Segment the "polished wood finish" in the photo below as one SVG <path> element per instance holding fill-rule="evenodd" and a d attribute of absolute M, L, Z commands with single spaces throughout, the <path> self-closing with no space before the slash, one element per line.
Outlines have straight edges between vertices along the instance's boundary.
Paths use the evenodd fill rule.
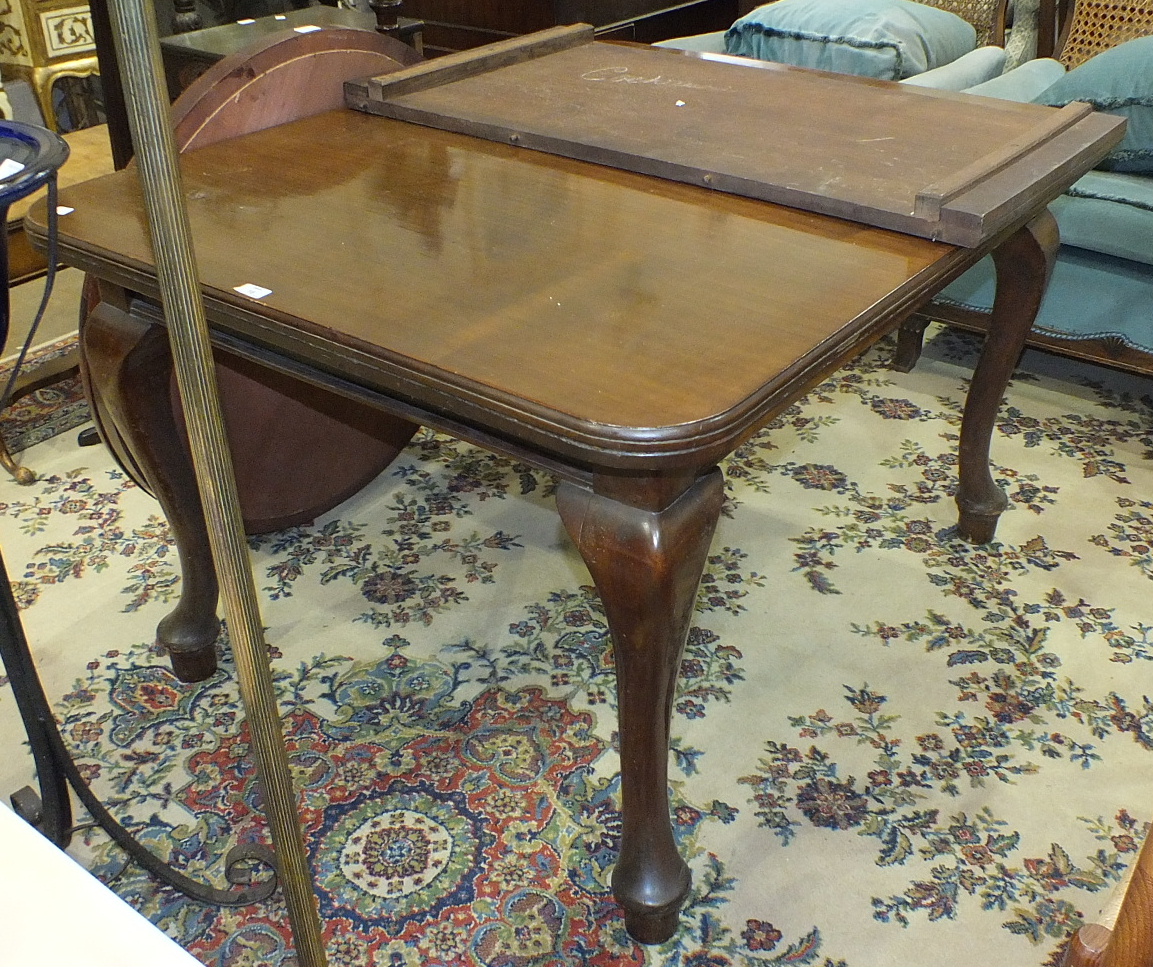
<path fill-rule="evenodd" d="M 612 878 L 614 892 L 625 905 L 626 925 L 631 935 L 642 943 L 660 943 L 674 933 L 680 908 L 690 889 L 691 874 L 674 841 L 668 815 L 668 756 L 671 715 L 682 651 L 690 629 L 698 587 L 725 494 L 721 471 L 715 468 L 699 477 L 631 481 L 624 501 L 618 498 L 619 480 L 595 480 L 591 489 L 564 483 L 556 496 L 559 514 L 594 579 L 612 630 L 620 715 L 621 799 L 637 806 L 623 814 L 622 847 Z"/>
<path fill-rule="evenodd" d="M 1027 309 L 1040 298 L 1049 248 L 1041 217 L 968 250 L 700 188 L 348 111 L 334 111 L 201 148 L 181 157 L 209 324 L 216 344 L 271 371 L 294 376 L 371 405 L 385 417 L 424 424 L 553 471 L 562 479 L 557 506 L 603 597 L 619 666 L 623 836 L 614 889 L 634 937 L 649 944 L 671 936 L 688 886 L 688 870 L 675 848 L 666 799 L 669 708 L 697 586 L 723 495 L 717 463 L 806 390 L 877 339 L 990 249 L 1005 241 L 1024 266 L 1002 279 L 1002 335 L 990 351 L 1013 356 L 1031 323 Z M 158 320 L 158 288 L 136 179 L 122 171 L 64 194 L 75 209 L 60 238 L 65 259 L 102 279 L 102 316 L 117 328 Z M 1003 366 L 983 361 L 976 380 L 982 386 L 965 413 L 959 498 L 969 534 L 990 538 L 997 509 L 983 465 L 1006 374 Z M 188 471 L 160 455 L 148 473 L 178 476 Z M 272 290 L 264 299 L 245 298 L 234 287 L 251 281 Z M 1046 198 L 1030 194 L 1035 218 Z"/>
<path fill-rule="evenodd" d="M 1113 897 L 1100 922 L 1085 923 L 1071 939 L 1061 967 L 1153 967 L 1153 846 L 1147 833 L 1141 850 L 1119 887 L 1120 896 Z"/>
<path fill-rule="evenodd" d="M 1015 330 L 1011 320 L 1033 319 L 1038 311 L 1059 245 L 1059 235 L 1055 220 L 1047 209 L 993 252 L 998 274 L 998 283 L 989 334 L 967 397 L 959 447 L 961 482 L 956 500 L 959 508 L 959 534 L 973 543 L 987 543 L 993 539 L 998 519 L 1007 506 L 1007 498 L 993 480 L 987 458 L 990 448 L 993 423 L 982 416 L 995 413 L 1001 402 L 1001 393 L 1011 376 L 1021 349 L 1021 334 Z"/>
<path fill-rule="evenodd" d="M 173 106 L 173 122 L 179 150 L 184 151 L 327 111 L 342 105 L 344 80 L 359 76 L 361 71 L 381 68 L 386 74 L 421 62 L 414 50 L 396 39 L 350 27 L 336 27 L 302 34 L 289 27 L 258 35 L 238 53 L 219 59 L 191 84 Z"/>
<path fill-rule="evenodd" d="M 443 395 L 462 419 L 475 412 L 492 430 L 573 460 L 590 459 L 635 471 L 654 459 L 687 466 L 718 460 L 752 430 L 732 422 L 769 419 L 789 392 L 802 390 L 852 356 L 944 278 L 973 261 L 973 252 L 732 196 L 340 110 L 204 148 L 184 156 L 184 177 L 201 270 L 219 329 L 376 389 L 435 403 Z M 69 259 L 129 288 L 156 295 L 144 226 L 126 215 L 141 204 L 134 176 L 118 173 L 61 196 L 79 202 L 61 230 Z M 257 303 L 231 290 L 246 281 L 268 286 L 273 294 Z M 825 265 L 837 264 L 841 284 L 830 288 Z M 324 239 L 299 258 L 301 238 Z M 694 360 L 693 379 L 679 377 L 684 360 Z M 643 352 L 647 370 L 638 373 L 633 354 Z M 710 259 L 701 259 L 701 238 L 708 240 Z"/>
<path fill-rule="evenodd" d="M 1043 330 L 1035 329 L 1030 331 L 1026 340 L 1026 347 L 1053 353 L 1073 359 L 1145 376 L 1153 375 L 1153 355 L 1129 345 L 1116 336 L 1093 339 L 1069 339 L 1052 335 Z M 933 303 L 932 308 L 909 318 L 901 327 L 892 368 L 900 372 L 910 372 L 919 359 L 923 348 L 923 335 L 931 322 L 940 322 L 951 327 L 978 334 L 988 333 L 990 326 L 990 313 L 973 310 L 945 302 Z"/>
<path fill-rule="evenodd" d="M 377 114 L 832 215 L 960 245 L 977 246 L 1019 220 L 1038 192 L 1057 194 L 1104 157 L 1123 135 L 1124 121 L 1077 103 L 1062 109 L 995 100 L 742 59 L 692 56 L 680 51 L 593 42 L 592 30 L 570 27 L 546 31 L 347 85 L 349 106 Z M 770 150 L 756 136 L 757 131 L 789 132 Z"/>
<path fill-rule="evenodd" d="M 177 546 L 182 574 L 181 597 L 175 609 L 163 619 L 156 633 L 178 677 L 189 682 L 202 680 L 216 671 L 215 644 L 220 629 L 216 615 L 218 587 L 199 495 L 187 450 L 178 444 L 181 434 L 176 414 L 170 402 L 173 365 L 166 330 L 130 319 L 126 311 L 127 296 L 107 288 L 79 332 L 88 395 L 105 442 L 119 455 L 126 440 L 132 443 L 121 463 L 131 467 L 134 477 L 145 485 L 166 511 Z M 153 467 L 183 465 L 182 472 L 154 472 Z"/>

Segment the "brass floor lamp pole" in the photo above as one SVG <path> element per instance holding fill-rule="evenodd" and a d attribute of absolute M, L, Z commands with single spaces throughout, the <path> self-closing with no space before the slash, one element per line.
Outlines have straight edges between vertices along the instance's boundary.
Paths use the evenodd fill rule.
<path fill-rule="evenodd" d="M 324 967 L 326 961 L 317 906 L 276 701 L 230 455 L 226 439 L 211 350 L 165 88 L 154 8 L 149 0 L 111 0 L 110 11 L 133 139 L 150 225 L 150 231 L 181 401 L 236 663 L 241 696 L 250 730 L 282 886 L 301 967 Z"/>

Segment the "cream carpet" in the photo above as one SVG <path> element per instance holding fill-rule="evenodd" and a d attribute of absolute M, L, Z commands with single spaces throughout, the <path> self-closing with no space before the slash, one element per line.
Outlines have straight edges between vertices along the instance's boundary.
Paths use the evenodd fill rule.
<path fill-rule="evenodd" d="M 728 502 L 712 551 L 675 703 L 672 790 L 678 836 L 695 879 L 676 937 L 648 950 L 631 943 L 607 888 L 617 836 L 614 669 L 599 602 L 554 510 L 549 476 L 428 433 L 367 489 L 315 524 L 253 541 L 253 559 L 333 965 L 543 965 L 1017 967 L 1052 964 L 1066 935 L 1097 908 L 1134 853 L 1153 805 L 1153 720 L 1148 673 L 1153 652 L 1153 470 L 1148 382 L 1033 354 L 1014 380 L 993 447 L 998 476 L 1013 500 L 994 546 L 969 547 L 954 537 L 955 445 L 973 347 L 965 337 L 939 331 L 913 374 L 889 372 L 884 345 L 814 390 L 727 462 Z M 191 873 L 221 882 L 221 856 L 235 842 L 266 839 L 225 642 L 221 674 L 199 687 L 177 684 L 153 650 L 153 630 L 180 590 L 174 549 L 156 504 L 127 480 L 102 447 L 78 449 L 73 428 L 84 409 L 75 391 L 49 392 L 5 418 L 5 434 L 38 441 L 23 456 L 41 477 L 30 489 L 0 480 L 0 538 L 31 643 L 67 742 L 103 800 L 154 849 Z M 294 964 L 280 897 L 258 907 L 220 910 L 191 902 L 130 867 L 99 832 L 75 848 L 95 872 L 208 965 Z M 10 692 L 0 686 L 3 795 L 33 780 Z"/>

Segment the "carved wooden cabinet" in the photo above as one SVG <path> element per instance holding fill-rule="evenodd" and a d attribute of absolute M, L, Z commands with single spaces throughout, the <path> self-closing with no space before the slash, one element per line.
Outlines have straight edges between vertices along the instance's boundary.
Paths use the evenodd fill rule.
<path fill-rule="evenodd" d="M 0 0 L 0 74 L 6 81 L 18 78 L 28 80 L 40 105 L 45 122 L 49 127 L 56 128 L 56 114 L 53 104 L 53 87 L 64 77 L 86 77 L 98 72 L 95 44 L 88 4 L 68 0 Z"/>

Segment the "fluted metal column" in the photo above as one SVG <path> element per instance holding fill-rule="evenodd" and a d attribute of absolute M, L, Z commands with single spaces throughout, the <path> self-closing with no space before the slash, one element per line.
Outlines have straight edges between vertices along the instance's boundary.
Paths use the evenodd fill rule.
<path fill-rule="evenodd" d="M 277 870 L 286 901 L 299 963 L 304 967 L 325 967 L 320 921 L 278 711 L 221 408 L 166 92 L 155 15 L 151 0 L 111 0 L 112 23 L 145 200 L 163 305 L 195 468 L 236 663 L 241 696 L 251 735 L 277 862 Z"/>

